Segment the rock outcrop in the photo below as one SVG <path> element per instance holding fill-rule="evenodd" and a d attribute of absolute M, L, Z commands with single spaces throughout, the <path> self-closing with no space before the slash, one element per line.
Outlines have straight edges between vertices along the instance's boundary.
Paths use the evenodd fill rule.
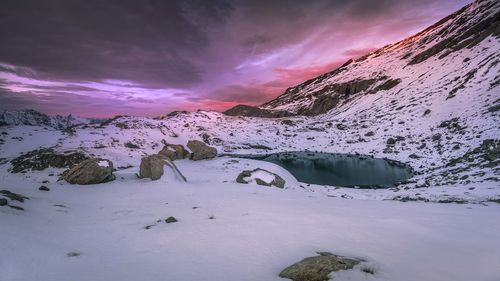
<path fill-rule="evenodd" d="M 153 180 L 157 180 L 161 178 L 164 172 L 164 160 L 163 156 L 158 154 L 153 154 L 155 155 L 146 156 L 141 159 L 139 178 L 149 178 Z"/>
<path fill-rule="evenodd" d="M 365 100 L 377 100 L 371 106 L 376 108 L 380 104 L 387 105 L 394 96 L 399 100 L 404 96 L 411 97 L 415 100 L 422 100 L 427 96 L 443 93 L 448 96 L 444 100 L 463 95 L 469 95 L 468 100 L 477 99 L 476 93 L 481 89 L 494 93 L 500 81 L 497 75 L 486 75 L 498 72 L 498 40 L 500 36 L 500 2 L 493 0 L 476 0 L 417 34 L 348 62 L 336 69 L 288 89 L 281 95 L 275 99 L 259 106 L 260 110 L 285 111 L 301 115 L 312 116 L 331 112 L 340 113 L 350 109 L 353 105 Z M 395 106 L 396 111 L 409 112 L 411 108 Z M 428 69 L 440 69 L 439 75 L 430 75 Z M 381 98 L 364 98 L 363 95 L 385 96 Z"/>
<path fill-rule="evenodd" d="M 191 151 L 192 153 L 190 157 L 191 160 L 198 160 L 211 159 L 217 156 L 217 151 L 216 149 L 205 144 L 204 142 L 196 140 L 189 140 L 187 146 Z"/>
<path fill-rule="evenodd" d="M 40 149 L 34 150 L 21 155 L 18 157 L 10 161 L 12 166 L 9 171 L 13 173 L 25 172 L 31 170 L 35 170 L 39 171 L 50 167 L 59 168 L 70 168 L 79 163 L 89 158 L 81 152 L 73 151 L 67 151 L 62 153 L 58 153 L 50 148 L 42 148 Z"/>
<path fill-rule="evenodd" d="M 0 206 L 7 206 L 13 209 L 20 210 L 24 210 L 24 208 L 16 205 L 11 205 L 17 201 L 18 203 L 22 203 L 26 200 L 29 200 L 30 198 L 20 194 L 12 192 L 8 190 L 0 190 Z"/>
<path fill-rule="evenodd" d="M 113 174 L 113 163 L 109 160 L 97 158 L 93 158 L 85 160 L 72 168 L 67 170 L 62 174 L 60 179 L 64 180 L 71 184 L 78 184 L 82 185 L 95 184 L 107 182 L 114 180 L 116 178 Z"/>
<path fill-rule="evenodd" d="M 222 113 L 229 116 L 242 116 L 253 117 L 274 118 L 287 117 L 296 115 L 286 111 L 272 110 L 268 110 L 246 105 L 237 105 Z"/>
<path fill-rule="evenodd" d="M 359 260 L 351 259 L 325 252 L 318 252 L 319 256 L 311 257 L 303 259 L 303 260 L 292 265 L 283 270 L 279 275 L 282 278 L 287 278 L 296 281 L 324 281 L 329 280 L 328 276 L 331 272 L 343 270 L 351 269 L 360 262 Z"/>
<path fill-rule="evenodd" d="M 284 188 L 286 181 L 282 178 L 276 174 L 260 168 L 252 170 L 245 170 L 238 175 L 236 182 L 241 183 L 247 184 L 253 182 L 259 185 L 270 186 L 274 186 L 280 188 Z"/>

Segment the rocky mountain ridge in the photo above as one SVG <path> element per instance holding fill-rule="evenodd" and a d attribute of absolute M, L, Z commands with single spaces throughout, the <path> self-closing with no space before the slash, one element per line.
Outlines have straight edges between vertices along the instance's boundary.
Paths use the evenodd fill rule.
<path fill-rule="evenodd" d="M 330 112 L 335 113 L 349 106 L 363 96 L 376 95 L 386 98 L 392 96 L 411 96 L 423 98 L 427 96 L 445 93 L 445 101 L 459 95 L 468 95 L 479 88 L 486 92 L 498 93 L 497 87 L 500 83 L 500 75 L 498 75 L 500 24 L 500 5 L 499 1 L 477 0 L 419 33 L 401 41 L 387 46 L 353 61 L 349 61 L 338 69 L 309 80 L 297 86 L 287 89 L 284 94 L 260 106 L 260 109 L 286 111 L 301 115 L 316 115 Z M 500 103 L 496 99 L 495 104 Z"/>
<path fill-rule="evenodd" d="M 89 123 L 91 121 L 88 119 L 82 118 L 71 115 L 65 116 L 58 115 L 52 116 L 30 109 L 24 110 L 10 111 L 4 110 L 0 115 L 0 126 L 12 125 L 16 126 L 17 125 L 45 126 L 51 127 L 56 129 L 63 130 L 70 128 L 76 125 Z"/>

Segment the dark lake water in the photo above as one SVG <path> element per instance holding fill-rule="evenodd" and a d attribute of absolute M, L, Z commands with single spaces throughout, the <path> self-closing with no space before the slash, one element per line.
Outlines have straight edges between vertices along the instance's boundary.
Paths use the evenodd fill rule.
<path fill-rule="evenodd" d="M 246 155 L 241 157 L 270 162 L 278 165 L 286 169 L 301 182 L 313 184 L 337 186 L 349 187 L 372 188 L 379 188 L 390 187 L 407 180 L 412 177 L 413 174 L 410 166 L 392 160 L 376 158 L 360 155 L 342 154 L 338 154 L 315 152 L 283 152 L 266 155 Z"/>

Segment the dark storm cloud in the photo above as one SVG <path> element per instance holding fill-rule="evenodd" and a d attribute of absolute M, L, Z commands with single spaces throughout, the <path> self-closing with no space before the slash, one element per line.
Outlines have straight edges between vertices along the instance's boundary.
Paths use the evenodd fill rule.
<path fill-rule="evenodd" d="M 0 108 L 22 107 L 23 102 L 28 107 L 59 113 L 64 110 L 69 113 L 76 109 L 86 115 L 115 114 L 153 115 L 169 109 L 186 107 L 190 108 L 221 109 L 236 102 L 256 104 L 266 101 L 280 94 L 286 88 L 330 70 L 352 57 L 357 57 L 384 45 L 403 38 L 429 25 L 464 5 L 469 0 L 316 0 L 312 1 L 296 0 L 189 0 L 185 1 L 169 0 L 3 0 L 0 5 L 0 80 Z M 65 105 L 77 102 L 79 106 Z"/>
<path fill-rule="evenodd" d="M 0 48 L 0 62 L 20 66 L 29 67 L 37 72 L 42 79 L 90 80 L 111 79 L 138 81 L 146 85 L 156 87 L 175 87 L 191 85 L 201 80 L 200 71 L 195 64 L 196 57 L 209 42 L 203 29 L 207 24 L 220 23 L 230 14 L 230 6 L 211 1 L 211 5 L 199 5 L 196 1 L 183 2 L 155 0 L 143 1 L 97 1 L 68 1 L 62 0 L 46 1 L 2 0 L 0 15 L 0 37 L 2 41 Z M 190 15 L 205 19 L 201 28 L 196 21 L 191 19 Z M 196 13 L 189 13 L 189 9 L 196 7 Z"/>
<path fill-rule="evenodd" d="M 235 85 L 228 85 L 207 94 L 207 96 L 201 98 L 205 99 L 205 98 L 222 102 L 230 102 L 252 104 L 261 103 L 267 99 L 267 94 L 261 87 L 257 86 Z"/>

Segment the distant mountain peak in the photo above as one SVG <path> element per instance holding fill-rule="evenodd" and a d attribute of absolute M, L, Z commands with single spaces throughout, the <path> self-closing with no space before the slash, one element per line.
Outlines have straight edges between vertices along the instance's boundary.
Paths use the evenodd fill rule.
<path fill-rule="evenodd" d="M 26 109 L 28 110 L 3 111 L 0 115 L 0 124 L 5 126 L 12 125 L 46 126 L 51 127 L 57 129 L 65 129 L 75 125 L 80 124 L 88 123 L 88 119 L 79 118 L 72 115 L 64 116 L 58 115 L 54 116 L 50 116 L 32 109 Z"/>

